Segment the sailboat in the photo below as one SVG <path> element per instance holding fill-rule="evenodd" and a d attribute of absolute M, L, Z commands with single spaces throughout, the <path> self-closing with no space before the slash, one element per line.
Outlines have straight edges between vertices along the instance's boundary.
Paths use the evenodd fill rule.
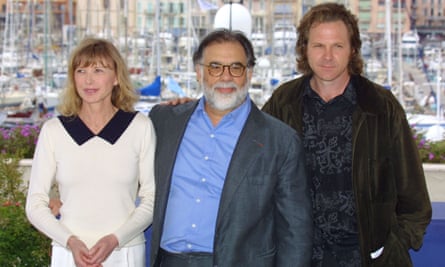
<path fill-rule="evenodd" d="M 399 40 L 396 65 L 398 68 L 398 84 L 393 83 L 393 76 L 392 72 L 393 62 L 393 57 L 391 33 L 391 18 L 392 2 L 386 0 L 386 21 L 385 36 L 387 44 L 387 60 L 386 64 L 387 70 L 387 88 L 393 92 L 407 112 L 407 119 L 413 128 L 426 135 L 426 138 L 432 141 L 436 141 L 445 139 L 445 121 L 443 117 L 443 109 L 441 97 L 443 93 L 441 82 L 441 78 L 442 72 L 440 66 L 436 69 L 436 84 L 435 89 L 429 84 L 431 88 L 424 90 L 420 88 L 419 78 L 414 76 L 415 73 L 425 77 L 428 82 L 428 77 L 418 69 L 413 63 L 407 62 L 403 62 L 404 56 L 411 55 L 415 58 L 419 47 L 419 38 L 415 30 L 401 34 L 401 16 L 398 16 L 399 22 L 398 32 Z M 421 99 L 425 97 L 429 99 L 431 95 L 434 95 L 434 102 L 436 110 L 436 115 L 428 114 L 418 111 L 425 108 L 425 104 L 421 104 Z M 440 61 L 442 61 L 442 54 L 440 51 L 436 57 Z M 424 103 L 429 104 L 428 100 Z M 405 77 L 409 77 L 408 81 Z"/>
<path fill-rule="evenodd" d="M 25 32 L 18 19 L 18 11 L 12 0 L 8 0 L 6 4 L 6 15 L 5 28 L 3 34 L 3 40 L 0 67 L 0 107 L 3 113 L 6 117 L 10 117 L 23 114 L 29 114 L 31 109 L 34 107 L 35 93 L 34 86 L 36 81 L 31 77 L 26 77 L 19 71 L 25 66 L 25 48 L 20 40 L 24 37 Z"/>
<path fill-rule="evenodd" d="M 137 89 L 140 94 L 140 99 L 135 105 L 135 109 L 147 116 L 153 106 L 161 102 L 162 85 L 161 64 L 161 49 L 160 28 L 159 24 L 160 2 L 161 1 L 157 0 L 155 7 L 155 20 L 156 24 L 154 35 L 152 41 L 153 52 L 152 55 L 150 65 L 153 69 L 155 71 L 153 80 L 150 84 L 140 87 Z M 152 75 L 143 75 L 135 79 L 144 80 L 150 79 Z"/>

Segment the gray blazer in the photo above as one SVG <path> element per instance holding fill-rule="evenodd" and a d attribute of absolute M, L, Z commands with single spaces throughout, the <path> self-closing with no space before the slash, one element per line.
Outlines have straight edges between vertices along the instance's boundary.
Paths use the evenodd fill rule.
<path fill-rule="evenodd" d="M 309 266 L 312 252 L 312 205 L 309 190 L 309 183 L 305 168 L 302 143 L 295 131 L 285 124 L 260 110 L 252 103 L 252 109 L 244 126 L 233 154 L 223 189 L 218 212 L 214 240 L 213 266 L 224 267 L 258 267 L 287 266 L 292 267 Z M 151 254 L 151 266 L 159 266 L 158 254 L 172 174 L 177 152 L 190 117 L 197 105 L 197 100 L 179 106 L 156 105 L 149 114 L 156 128 L 157 140 L 155 172 L 156 182 L 156 194 L 152 229 Z"/>

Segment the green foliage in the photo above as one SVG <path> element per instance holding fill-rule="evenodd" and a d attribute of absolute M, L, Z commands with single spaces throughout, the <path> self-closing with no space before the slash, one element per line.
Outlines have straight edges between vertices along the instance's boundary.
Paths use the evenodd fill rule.
<path fill-rule="evenodd" d="M 9 202 L 5 202 L 0 208 L 0 266 L 34 266 L 36 267 L 49 266 L 50 260 L 50 240 L 35 229 L 26 219 L 23 203 L 18 202 L 14 203 Z"/>
<path fill-rule="evenodd" d="M 24 203 L 25 205 L 27 186 L 22 183 L 22 173 L 18 167 L 19 162 L 22 151 L 16 151 L 15 154 L 4 153 L 0 153 L 0 266 L 17 267 L 25 266 L 36 267 L 49 266 L 50 258 L 51 241 L 31 225 L 26 217 Z"/>

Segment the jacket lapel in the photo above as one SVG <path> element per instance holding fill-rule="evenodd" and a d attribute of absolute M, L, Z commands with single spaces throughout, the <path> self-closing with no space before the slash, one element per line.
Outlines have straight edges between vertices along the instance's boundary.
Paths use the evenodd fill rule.
<path fill-rule="evenodd" d="M 158 140 L 157 148 L 158 152 L 155 161 L 157 161 L 157 170 L 156 177 L 162 177 L 162 179 L 157 179 L 157 191 L 162 192 L 169 192 L 171 183 L 173 169 L 176 161 L 177 152 L 178 150 L 188 122 L 197 104 L 197 101 L 193 101 L 185 104 L 174 107 L 172 111 L 173 116 L 163 117 L 157 121 L 156 126 L 163 128 L 158 132 L 162 132 L 162 136 L 157 136 Z M 161 204 L 160 204 L 165 210 L 168 194 L 160 194 L 158 199 Z"/>
<path fill-rule="evenodd" d="M 264 125 L 261 121 L 263 118 L 261 113 L 255 105 L 252 105 L 252 109 L 241 133 L 230 163 L 223 189 L 219 207 L 217 225 L 220 217 L 225 215 L 226 212 L 230 212 L 229 208 L 233 200 L 236 201 L 234 197 L 240 185 L 246 178 L 252 164 L 256 162 L 258 157 L 261 157 L 264 152 L 265 154 L 263 141 L 264 139 L 264 131 L 257 131 Z"/>

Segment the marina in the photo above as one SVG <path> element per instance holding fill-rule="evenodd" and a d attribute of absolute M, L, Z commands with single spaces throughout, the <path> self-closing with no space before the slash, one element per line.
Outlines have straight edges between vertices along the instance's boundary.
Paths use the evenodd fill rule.
<path fill-rule="evenodd" d="M 196 27 L 192 21 L 192 13 L 186 10 L 197 4 L 186 0 L 182 30 L 165 29 L 158 23 L 155 28 L 148 30 L 145 26 L 132 34 L 121 28 L 121 36 L 114 41 L 126 58 L 134 85 L 141 94 L 141 100 L 135 108 L 147 114 L 154 104 L 173 98 L 185 96 L 196 98 L 201 95 L 191 57 L 198 44 L 200 36 L 216 27 L 232 27 L 246 32 L 254 45 L 257 61 L 250 89 L 250 94 L 257 105 L 262 106 L 278 85 L 300 75 L 296 69 L 296 59 L 295 48 L 297 37 L 296 27 L 286 16 L 276 20 L 269 31 L 253 22 L 250 12 L 245 5 L 234 3 L 219 5 L 204 5 L 206 14 L 213 14 L 213 20 L 208 23 L 207 29 Z M 69 53 L 79 39 L 91 35 L 111 39 L 114 28 L 111 18 L 111 2 L 103 1 L 101 15 L 104 19 L 102 30 L 94 32 L 88 25 L 93 22 L 92 18 L 100 13 L 93 8 L 86 10 L 84 19 L 86 27 L 81 30 L 72 25 L 72 19 L 66 19 L 56 27 L 51 19 L 51 7 L 46 0 L 41 7 L 41 13 L 33 12 L 34 1 L 21 1 L 21 6 L 15 1 L 7 0 L 5 21 L 2 30 L 3 41 L 1 47 L 0 90 L 0 123 L 7 125 L 38 122 L 53 114 L 58 101 L 58 97 L 66 79 L 66 66 Z M 419 130 L 426 133 L 431 126 L 444 127 L 444 90 L 445 86 L 443 78 L 445 72 L 444 53 L 445 41 L 438 36 L 420 37 L 416 31 L 410 30 L 391 37 L 389 42 L 384 35 L 361 34 L 362 44 L 361 53 L 365 60 L 364 75 L 390 90 L 396 95 L 408 114 L 409 121 Z M 161 8 L 161 1 L 154 1 L 153 6 L 156 10 Z M 120 5 L 123 10 L 129 9 L 125 1 Z M 202 5 L 211 2 L 197 1 Z M 94 5 L 88 0 L 87 7 Z M 160 16 L 158 11 L 153 12 L 155 16 Z"/>
<path fill-rule="evenodd" d="M 0 20 L 0 33 L 3 38 L 0 44 L 0 128 L 19 130 L 21 125 L 32 125 L 37 127 L 49 118 L 57 115 L 56 107 L 67 78 L 67 61 L 71 51 L 81 39 L 87 36 L 101 37 L 112 41 L 124 56 L 134 86 L 141 97 L 134 107 L 138 112 L 148 115 L 153 106 L 165 101 L 181 97 L 198 98 L 202 96 L 201 86 L 197 80 L 192 58 L 202 36 L 216 28 L 222 27 L 243 31 L 251 40 L 255 50 L 256 62 L 249 89 L 249 95 L 258 107 L 262 107 L 280 84 L 301 76 L 296 67 L 297 19 L 293 20 L 289 16 L 302 15 L 289 7 L 298 2 L 303 12 L 310 7 L 305 5 L 308 1 L 241 1 L 237 4 L 232 1 L 202 0 L 166 1 L 155 0 L 133 1 L 102 0 L 98 1 L 84 0 L 61 0 L 64 9 L 69 16 L 56 15 L 57 8 L 48 0 L 4 0 L 4 20 Z M 423 246 L 420 251 L 409 250 L 415 266 L 436 266 L 445 245 L 445 170 L 443 149 L 445 138 L 445 34 L 426 34 L 415 27 L 404 27 L 400 25 L 392 30 L 386 28 L 384 33 L 377 33 L 367 28 L 361 34 L 362 47 L 360 52 L 364 59 L 364 76 L 381 85 L 395 96 L 405 110 L 408 121 L 413 130 L 412 135 L 418 146 L 429 194 L 433 207 L 433 219 L 426 232 Z M 23 181 L 28 182 L 33 160 L 28 157 L 19 161 Z M 252 6 L 263 2 L 264 13 L 276 12 L 266 24 L 266 15 L 261 16 L 254 12 Z M 349 4 L 350 9 L 364 11 L 363 1 L 357 1 L 356 5 Z M 392 153 L 378 153 L 382 160 Z M 134 19 L 130 18 L 128 10 L 133 10 Z M 359 146 L 354 151 L 366 151 Z M 173 17 L 174 12 L 183 15 Z M 401 151 L 397 156 L 407 151 Z"/>

